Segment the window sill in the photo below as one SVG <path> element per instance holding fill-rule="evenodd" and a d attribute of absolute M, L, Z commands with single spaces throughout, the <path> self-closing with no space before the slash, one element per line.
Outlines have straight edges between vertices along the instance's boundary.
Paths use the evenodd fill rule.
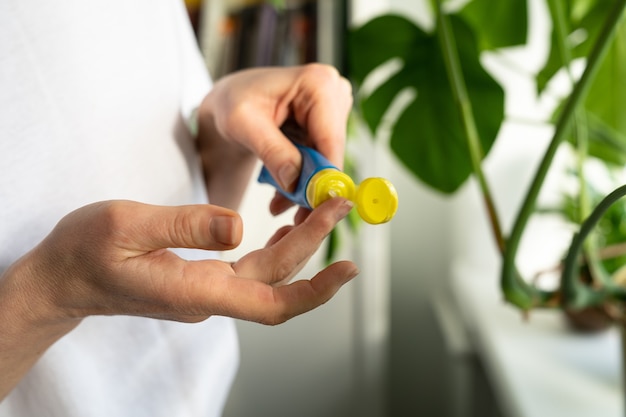
<path fill-rule="evenodd" d="M 451 290 L 447 297 L 457 314 L 450 314 L 450 309 L 442 308 L 441 299 L 435 302 L 435 311 L 441 325 L 450 355 L 465 355 L 469 352 L 477 356 L 485 368 L 489 384 L 495 395 L 498 407 L 507 417 L 530 417 L 543 416 L 558 417 L 623 416 L 621 380 L 621 347 L 619 333 L 615 328 L 601 333 L 584 335 L 570 330 L 559 311 L 536 310 L 531 312 L 526 321 L 519 311 L 503 302 L 497 282 L 499 270 L 493 268 L 477 267 L 464 262 L 453 266 Z M 456 325 L 451 325 L 451 317 L 457 320 Z M 459 335 L 459 328 L 465 334 Z"/>

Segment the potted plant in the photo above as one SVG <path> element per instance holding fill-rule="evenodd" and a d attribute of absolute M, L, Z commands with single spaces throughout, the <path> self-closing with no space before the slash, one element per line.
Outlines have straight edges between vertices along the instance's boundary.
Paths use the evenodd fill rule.
<path fill-rule="evenodd" d="M 389 145 L 393 154 L 421 182 L 443 193 L 453 194 L 472 174 L 478 183 L 502 262 L 500 282 L 504 299 L 523 312 L 538 308 L 560 308 L 566 311 L 581 311 L 588 308 L 611 307 L 611 320 L 622 321 L 622 307 L 626 299 L 626 286 L 614 278 L 619 268 L 608 269 L 599 258 L 599 237 L 593 232 L 608 210 L 612 211 L 626 193 L 626 186 L 618 187 L 592 204 L 585 166 L 590 157 L 599 160 L 608 167 L 623 167 L 626 161 L 626 83 L 620 82 L 616 74 L 626 74 L 626 20 L 623 16 L 626 0 L 546 0 L 552 24 L 549 54 L 544 66 L 535 76 L 538 94 L 542 93 L 555 74 L 563 71 L 571 81 L 571 91 L 557 108 L 551 121 L 554 133 L 525 196 L 511 230 L 505 234 L 482 164 L 493 146 L 504 118 L 505 91 L 480 62 L 482 53 L 523 44 L 527 41 L 528 13 L 526 0 L 495 2 L 488 0 L 471 0 L 456 8 L 449 1 L 432 0 L 433 28 L 426 30 L 400 15 L 382 15 L 351 31 L 349 42 L 349 72 L 358 90 L 368 76 L 389 60 L 399 58 L 401 63 L 395 72 L 366 96 L 356 95 L 359 114 L 372 132 L 376 131 L 396 96 L 407 88 L 418 93 L 403 110 L 391 128 Z M 578 226 L 570 246 L 562 261 L 560 285 L 547 291 L 521 275 L 516 263 L 520 242 L 532 216 L 539 214 L 537 199 L 558 150 L 567 143 L 575 150 L 577 163 L 575 172 L 578 184 L 575 197 L 577 211 L 567 219 Z M 572 63 L 583 61 L 584 69 L 580 75 L 573 72 Z"/>
<path fill-rule="evenodd" d="M 596 258 L 606 273 L 611 274 L 613 280 L 621 285 L 625 283 L 626 273 L 624 266 L 626 262 L 626 199 L 621 199 L 610 206 L 599 220 L 590 238 L 593 242 Z M 595 332 L 608 329 L 614 322 L 621 320 L 622 308 L 614 303 L 601 303 L 586 306 L 582 308 L 570 308 L 562 306 L 568 323 L 575 330 L 583 332 Z M 618 170 L 612 165 L 589 156 L 588 161 L 592 164 L 592 175 L 586 175 L 585 191 L 591 206 L 597 206 L 607 193 L 607 188 L 624 180 L 623 168 Z M 562 221 L 574 232 L 579 229 L 582 209 L 580 193 L 573 191 L 567 187 L 563 187 L 563 191 L 557 202 L 537 209 L 539 215 L 555 216 Z M 579 277 L 585 285 L 593 285 L 593 275 L 587 258 L 583 256 L 580 261 Z M 577 168 L 567 168 L 566 183 L 572 184 L 581 181 Z M 545 273 L 549 274 L 555 271 L 563 273 L 563 261 L 544 271 L 539 271 L 534 279 L 539 280 Z"/>

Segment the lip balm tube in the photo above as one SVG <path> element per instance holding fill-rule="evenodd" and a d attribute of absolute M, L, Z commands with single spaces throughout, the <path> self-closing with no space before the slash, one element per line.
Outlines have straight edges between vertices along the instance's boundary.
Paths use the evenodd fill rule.
<path fill-rule="evenodd" d="M 294 192 L 288 192 L 282 189 L 270 174 L 266 167 L 263 167 L 258 178 L 258 182 L 271 184 L 284 196 L 297 205 L 310 209 L 314 209 L 328 199 L 335 197 L 343 197 L 353 202 L 360 217 L 365 221 L 371 224 L 379 224 L 387 222 L 392 219 L 398 208 L 398 197 L 394 186 L 386 179 L 377 177 L 367 178 L 357 186 L 349 176 L 330 163 L 326 158 L 314 149 L 297 144 L 295 144 L 302 155 L 302 169 Z"/>

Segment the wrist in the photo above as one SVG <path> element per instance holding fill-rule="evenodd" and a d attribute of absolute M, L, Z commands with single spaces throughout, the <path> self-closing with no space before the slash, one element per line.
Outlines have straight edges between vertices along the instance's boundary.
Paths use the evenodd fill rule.
<path fill-rule="evenodd" d="M 0 274 L 0 376 L 0 400 L 6 396 L 43 354 L 46 350 L 62 337 L 73 329 L 80 323 L 80 319 L 66 318 L 52 307 L 53 303 L 43 295 L 37 283 L 37 279 L 46 279 L 34 275 L 28 260 L 25 256 L 9 267 L 4 273 Z"/>
<path fill-rule="evenodd" d="M 32 251 L 18 260 L 7 269 L 0 277 L 0 320 L 3 324 L 3 334 L 8 334 L 40 336 L 44 339 L 52 337 L 59 337 L 73 329 L 80 322 L 80 318 L 73 317 L 65 312 L 58 306 L 56 292 L 52 289 L 54 285 L 47 281 L 48 277 L 35 264 L 34 260 L 36 256 Z"/>

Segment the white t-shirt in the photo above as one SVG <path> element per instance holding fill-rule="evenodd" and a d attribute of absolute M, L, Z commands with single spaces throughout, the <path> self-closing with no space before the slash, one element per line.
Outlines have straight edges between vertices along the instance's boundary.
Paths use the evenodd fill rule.
<path fill-rule="evenodd" d="M 207 202 L 199 163 L 185 119 L 211 86 L 180 0 L 1 0 L 0 5 L 0 273 L 42 239 L 65 214 L 88 203 L 110 199 L 128 199 L 154 204 L 171 205 Z M 239 354 L 233 320 L 216 316 L 196 325 L 120 316 L 88 318 L 51 348 L 0 405 L 0 416 L 61 416 L 204 417 L 220 415 L 235 373 Z M 205 251 L 181 251 L 184 257 L 197 258 L 216 256 Z"/>

